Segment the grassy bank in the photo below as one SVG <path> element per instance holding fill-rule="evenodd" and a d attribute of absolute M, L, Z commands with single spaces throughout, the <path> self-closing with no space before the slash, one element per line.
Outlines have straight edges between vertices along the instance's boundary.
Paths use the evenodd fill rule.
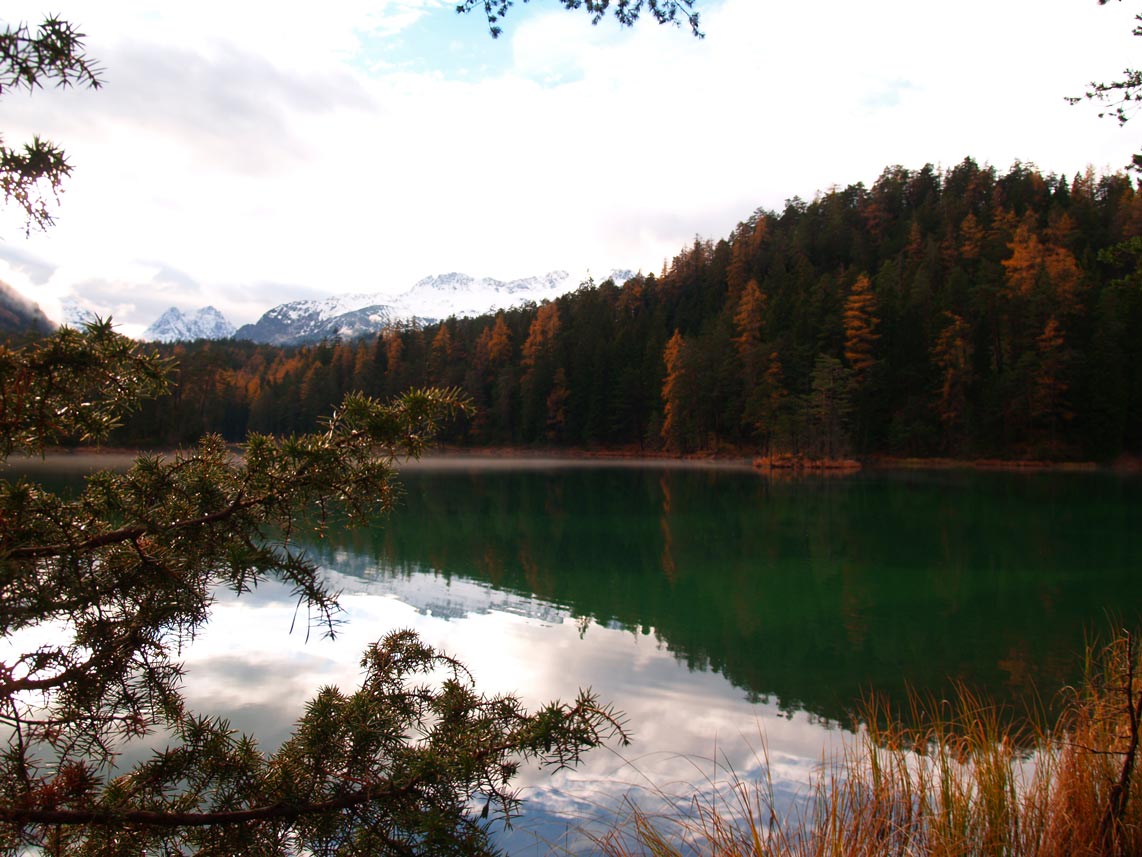
<path fill-rule="evenodd" d="M 1061 715 L 1049 723 L 1040 711 L 1014 720 L 964 687 L 950 700 L 914 699 L 907 712 L 895 712 L 874 700 L 866 703 L 860 729 L 837 758 L 824 760 L 798 809 L 780 816 L 767 782 L 746 782 L 731 775 L 729 788 L 697 798 L 671 815 L 651 814 L 631 804 L 625 817 L 595 841 L 598 851 L 610 857 L 697 855 L 764 855 L 802 857 L 856 855 L 1129 855 L 1142 854 L 1142 786 L 1136 765 L 1142 728 L 1142 674 L 1138 636 L 1123 632 L 1109 642 L 1089 646 L 1083 685 L 1061 691 Z"/>

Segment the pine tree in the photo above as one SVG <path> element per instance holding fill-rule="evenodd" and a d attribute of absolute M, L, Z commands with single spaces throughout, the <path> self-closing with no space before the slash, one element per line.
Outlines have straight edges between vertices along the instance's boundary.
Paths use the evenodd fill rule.
<path fill-rule="evenodd" d="M 1066 379 L 1067 361 L 1066 341 L 1061 326 L 1053 315 L 1048 320 L 1037 340 L 1038 358 L 1038 370 L 1035 375 L 1032 399 L 1032 417 L 1047 428 L 1049 449 L 1057 453 L 1059 445 L 1059 429 L 1062 423 L 1070 420 L 1073 415 L 1066 403 L 1066 394 L 1069 386 Z"/>
<path fill-rule="evenodd" d="M 384 382 L 384 392 L 391 395 L 408 385 L 405 383 L 404 348 L 403 338 L 399 330 L 389 328 L 382 335 L 382 341 L 384 345 L 385 363 L 386 368 Z"/>
<path fill-rule="evenodd" d="M 947 324 L 938 336 L 932 350 L 933 361 L 940 370 L 941 379 L 936 408 L 944 433 L 944 444 L 946 449 L 953 452 L 959 451 L 963 442 L 968 398 L 967 393 L 971 378 L 972 347 L 969 326 L 961 317 L 950 312 L 946 314 Z"/>
<path fill-rule="evenodd" d="M 55 16 L 48 16 L 33 34 L 26 24 L 6 25 L 0 35 L 0 94 L 14 88 L 33 92 L 48 80 L 62 88 L 78 85 L 96 89 L 102 85 L 98 64 L 84 53 L 84 35 L 70 23 Z M 13 201 L 22 208 L 26 216 L 26 231 L 45 229 L 53 222 L 48 200 L 58 197 L 64 181 L 71 173 L 72 168 L 63 150 L 51 142 L 37 136 L 20 148 L 11 148 L 0 141 L 0 186 L 5 202 Z"/>
<path fill-rule="evenodd" d="M 492 854 L 487 827 L 472 811 L 474 795 L 497 813 L 514 813 L 519 803 L 509 784 L 522 759 L 557 765 L 575 764 L 584 750 L 622 732 L 618 717 L 588 692 L 529 714 L 514 697 L 483 697 L 462 665 L 406 631 L 390 634 L 364 652 L 362 686 L 352 693 L 326 687 L 308 704 L 292 736 L 271 755 L 218 719 L 194 714 L 180 693 L 179 645 L 204 626 L 217 588 L 243 593 L 270 577 L 286 584 L 323 627 L 329 628 L 338 603 L 315 565 L 294 547 L 291 534 L 307 528 L 362 524 L 392 507 L 394 458 L 418 454 L 447 417 L 468 407 L 457 395 L 424 389 L 387 403 L 351 394 L 317 432 L 283 439 L 250 435 L 237 456 L 215 435 L 170 458 L 142 457 L 128 473 L 93 473 L 80 497 L 64 498 L 32 483 L 0 481 L 0 631 L 8 642 L 0 666 L 0 713 L 6 747 L 0 757 L 0 852 L 120 855 L 147 853 L 274 854 Z M 103 439 L 124 413 L 165 389 L 168 365 L 102 323 L 81 333 L 67 328 L 41 343 L 15 350 L 0 347 L 0 460 L 15 452 L 38 454 L 67 438 Z M 109 772 L 108 764 L 125 741 L 159 734 L 163 745 L 149 757 Z"/>
<path fill-rule="evenodd" d="M 811 389 L 808 400 L 808 409 L 810 421 L 810 448 L 818 455 L 828 458 L 838 458 L 848 452 L 848 439 L 847 426 L 852 404 L 852 374 L 837 358 L 819 353 L 814 363 L 811 379 Z"/>
<path fill-rule="evenodd" d="M 567 417 L 567 405 L 569 397 L 566 373 L 561 366 L 555 373 L 551 390 L 546 399 L 547 413 L 547 427 L 546 434 L 547 440 L 556 443 L 563 441 Z"/>

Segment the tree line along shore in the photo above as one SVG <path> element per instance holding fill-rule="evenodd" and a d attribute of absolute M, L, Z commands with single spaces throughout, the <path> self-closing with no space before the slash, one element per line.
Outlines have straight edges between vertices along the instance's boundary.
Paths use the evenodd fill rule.
<path fill-rule="evenodd" d="M 888 168 L 870 188 L 859 184 L 788 202 L 782 212 L 758 210 L 719 241 L 697 239 L 655 273 L 644 273 L 622 284 L 589 282 L 558 300 L 420 327 L 396 327 L 372 337 L 283 347 L 236 341 L 204 341 L 154 347 L 179 363 L 173 393 L 135 413 L 110 442 L 124 446 L 178 446 L 208 432 L 239 442 L 249 431 L 282 434 L 312 430 L 348 390 L 385 398 L 415 387 L 456 388 L 473 402 L 474 410 L 443 431 L 442 442 L 459 447 L 621 450 L 637 454 L 781 456 L 809 459 L 859 458 L 1114 462 L 1142 454 L 1142 196 L 1126 174 L 1057 176 L 1018 162 L 1004 173 L 967 159 L 949 170 Z"/>

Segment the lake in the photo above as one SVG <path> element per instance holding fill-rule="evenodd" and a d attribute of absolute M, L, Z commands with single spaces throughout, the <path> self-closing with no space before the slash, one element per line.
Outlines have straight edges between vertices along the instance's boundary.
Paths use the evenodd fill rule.
<path fill-rule="evenodd" d="M 550 845 L 582 847 L 584 821 L 604 824 L 629 791 L 650 804 L 727 782 L 729 768 L 746 777 L 770 776 L 778 804 L 794 801 L 822 760 L 844 738 L 859 700 L 872 689 L 901 702 L 910 689 L 941 695 L 961 681 L 1018 710 L 1038 698 L 1046 702 L 1075 675 L 1085 638 L 1119 624 L 1136 625 L 1142 610 L 1142 479 L 1105 473 L 873 472 L 842 478 L 770 479 L 741 466 L 438 458 L 402 469 L 402 508 L 372 528 L 335 533 L 307 547 L 341 591 L 346 621 L 334 642 L 289 631 L 296 607 L 285 590 L 269 584 L 240 599 L 222 599 L 205 631 L 186 653 L 189 696 L 198 708 L 222 713 L 272 747 L 287 734 L 305 699 L 324 683 L 354 685 L 363 648 L 391 629 L 409 627 L 466 663 L 486 692 L 517 692 L 532 705 L 590 686 L 627 714 L 634 742 L 629 748 L 597 749 L 576 772 L 524 772 L 525 814 L 501 841 L 514 853 L 545 853 Z"/>

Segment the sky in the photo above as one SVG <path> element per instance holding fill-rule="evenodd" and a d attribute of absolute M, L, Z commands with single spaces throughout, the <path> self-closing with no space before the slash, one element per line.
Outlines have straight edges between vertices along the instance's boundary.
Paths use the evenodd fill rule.
<path fill-rule="evenodd" d="M 654 273 L 697 236 L 717 241 L 759 208 L 781 210 L 787 200 L 876 179 L 886 167 L 955 166 L 967 156 L 1004 172 L 1017 160 L 1056 174 L 1119 170 L 1142 145 L 1142 120 L 1120 127 L 1091 104 L 1069 105 L 1064 99 L 1138 64 L 1132 5 L 1087 0 L 964 0 L 955 4 L 920 4 L 910 0 L 779 2 L 772 0 L 696 0 L 705 39 L 645 17 L 632 29 L 542 0 L 514 6 L 494 41 L 481 14 L 456 15 L 455 0 L 328 0 L 312 6 L 233 0 L 55 0 L 52 5 L 11 0 L 0 21 L 33 23 L 52 13 L 76 24 L 103 70 L 102 88 L 5 92 L 0 99 L 0 135 L 10 147 L 38 134 L 64 147 L 74 168 L 48 231 L 27 234 L 16 206 L 0 208 L 0 278 L 59 318 L 61 301 L 76 300 L 136 335 L 171 305 L 186 311 L 213 304 L 238 326 L 285 301 L 352 292 L 401 293 L 426 276 L 454 271 L 506 280 L 560 270 L 604 275 L 615 267 Z"/>

